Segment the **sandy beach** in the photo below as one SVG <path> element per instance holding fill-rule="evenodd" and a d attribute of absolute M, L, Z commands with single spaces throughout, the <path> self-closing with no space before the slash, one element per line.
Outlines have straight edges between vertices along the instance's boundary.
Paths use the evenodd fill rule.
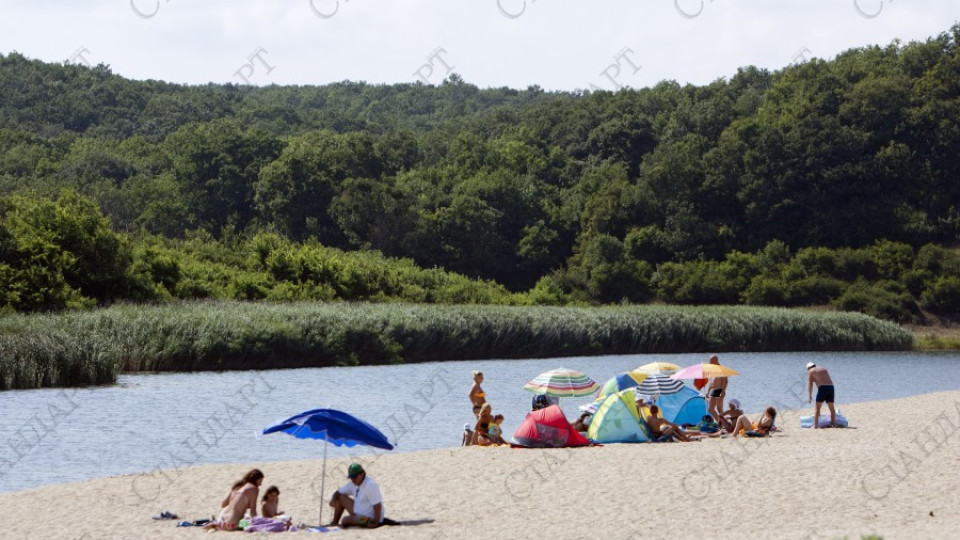
<path fill-rule="evenodd" d="M 333 531 L 336 538 L 548 538 L 552 539 L 727 538 L 853 538 L 874 533 L 885 538 L 956 538 L 960 527 L 960 392 L 946 392 L 902 399 L 839 406 L 851 423 L 851 429 L 800 430 L 798 417 L 813 409 L 781 412 L 778 423 L 783 430 L 767 439 L 721 439 L 682 444 L 613 444 L 600 447 L 541 450 L 473 447 L 369 456 L 363 463 L 383 491 L 387 516 L 409 524 L 372 530 Z M 263 487 L 276 483 L 282 491 L 280 506 L 298 522 L 317 523 L 320 460 L 295 462 L 218 465 L 116 477 L 0 494 L 5 538 L 58 539 L 207 538 L 200 528 L 177 528 L 174 521 L 153 521 L 150 516 L 167 509 L 190 521 L 214 515 L 230 484 L 253 466 L 267 474 Z M 326 494 L 345 481 L 346 459 L 328 460 Z M 244 534 L 218 532 L 217 537 Z"/>

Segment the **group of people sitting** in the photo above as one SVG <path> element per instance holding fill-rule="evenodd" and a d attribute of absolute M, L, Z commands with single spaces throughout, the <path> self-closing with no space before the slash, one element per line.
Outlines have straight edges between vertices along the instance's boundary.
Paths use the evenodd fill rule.
<path fill-rule="evenodd" d="M 485 394 L 480 386 L 483 381 L 483 373 L 479 371 L 473 371 L 473 377 L 474 383 L 469 393 L 469 397 L 473 406 L 473 412 L 476 420 L 472 430 L 469 423 L 464 426 L 464 431 L 462 445 L 466 446 L 473 445 L 485 446 L 507 444 L 503 437 L 501 426 L 504 419 L 502 414 L 492 415 L 492 405 L 486 401 Z"/>
<path fill-rule="evenodd" d="M 267 487 L 260 504 L 260 516 L 257 510 L 257 500 L 264 475 L 259 469 L 252 469 L 233 485 L 221 504 L 221 510 L 218 519 L 207 524 L 204 529 L 230 531 L 241 530 L 258 532 L 281 532 L 287 530 L 297 530 L 292 525 L 292 520 L 279 509 L 279 489 L 275 486 Z M 358 462 L 348 466 L 347 476 L 350 481 L 337 489 L 328 503 L 333 510 L 333 518 L 329 526 L 374 528 L 383 525 L 395 525 L 399 523 L 384 517 L 383 501 L 379 486 L 373 479 L 367 477 L 365 470 Z"/>
<path fill-rule="evenodd" d="M 704 437 L 722 437 L 726 435 L 754 437 L 764 437 L 773 429 L 777 413 L 774 407 L 767 407 L 756 422 L 752 422 L 743 412 L 737 399 L 730 400 L 729 410 L 722 410 L 728 384 L 728 377 L 714 377 L 706 389 L 707 413 L 696 426 L 697 430 L 687 430 L 658 416 L 658 409 L 655 404 L 649 406 L 650 413 L 645 418 L 655 440 L 675 440 L 684 442 L 698 440 Z M 713 354 L 709 359 L 710 364 L 719 365 L 719 358 Z M 637 408 L 643 411 L 640 401 Z"/>
<path fill-rule="evenodd" d="M 638 411 L 649 429 L 653 440 L 687 442 L 699 440 L 705 437 L 722 437 L 732 434 L 733 436 L 764 437 L 773 429 L 777 413 L 774 407 L 767 407 L 762 415 L 753 423 L 742 410 L 737 399 L 730 400 L 730 408 L 717 416 L 706 414 L 696 426 L 686 424 L 682 426 L 664 419 L 659 407 L 651 400 L 642 396 L 636 402 Z M 593 413 L 584 412 L 571 425 L 580 432 L 588 432 Z"/>
<path fill-rule="evenodd" d="M 704 437 L 723 437 L 727 435 L 753 437 L 765 437 L 774 427 L 777 412 L 774 407 L 768 407 L 755 421 L 751 421 L 744 413 L 737 398 L 730 400 L 729 409 L 723 411 L 723 401 L 726 394 L 727 377 L 717 377 L 711 380 L 706 392 L 708 411 L 697 425 L 687 424 L 681 426 L 664 418 L 659 408 L 651 397 L 641 396 L 637 401 L 637 410 L 650 430 L 653 440 L 686 442 L 700 440 Z M 491 405 L 486 400 L 486 395 L 481 386 L 485 375 L 480 371 L 473 371 L 473 383 L 469 395 L 476 420 L 472 430 L 469 423 L 464 426 L 463 445 L 478 445 L 483 446 L 506 444 L 502 434 L 501 425 L 504 418 L 502 414 L 493 415 Z M 533 397 L 532 404 L 533 411 L 545 408 L 557 402 L 556 398 L 540 394 Z M 585 412 L 571 424 L 577 431 L 588 432 L 592 414 Z M 719 364 L 718 358 L 714 355 L 708 361 L 713 364 Z"/>
<path fill-rule="evenodd" d="M 731 400 L 730 409 L 725 411 L 716 418 L 710 414 L 705 414 L 694 430 L 689 430 L 672 422 L 666 420 L 659 416 L 659 408 L 655 405 L 649 405 L 649 415 L 644 418 L 655 441 L 662 441 L 670 440 L 684 442 L 700 440 L 704 437 L 721 437 L 731 434 L 735 437 L 741 436 L 752 437 L 766 437 L 774 426 L 777 413 L 774 407 L 767 407 L 762 415 L 753 423 L 741 409 L 738 400 Z"/>
<path fill-rule="evenodd" d="M 221 504 L 221 509 L 218 519 L 207 524 L 204 529 L 223 530 L 231 531 L 243 529 L 252 524 L 252 520 L 258 518 L 257 503 L 260 487 L 264 479 L 264 474 L 258 469 L 252 469 L 233 485 Z M 289 518 L 284 519 L 283 512 L 278 509 L 280 492 L 278 486 L 270 486 L 264 493 L 260 503 L 260 513 L 263 517 L 277 522 L 272 526 L 288 529 L 292 523 Z"/>

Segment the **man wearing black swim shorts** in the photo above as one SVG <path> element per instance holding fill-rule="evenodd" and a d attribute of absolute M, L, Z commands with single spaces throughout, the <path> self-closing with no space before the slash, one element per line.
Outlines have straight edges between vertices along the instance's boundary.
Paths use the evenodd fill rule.
<path fill-rule="evenodd" d="M 721 423 L 721 417 L 724 411 L 723 404 L 728 381 L 728 377 L 714 377 L 707 392 L 708 412 L 713 417 L 716 422 Z M 716 355 L 712 355 L 709 360 L 709 363 L 719 365 L 719 360 Z"/>
<path fill-rule="evenodd" d="M 813 427 L 816 429 L 819 428 L 819 419 L 822 404 L 826 402 L 831 414 L 831 418 L 830 427 L 836 427 L 836 414 L 834 404 L 834 385 L 829 373 L 825 368 L 817 366 L 812 362 L 809 362 L 806 367 L 808 374 L 808 402 L 812 401 L 812 388 L 815 383 L 818 387 L 816 398 L 816 402 Z"/>

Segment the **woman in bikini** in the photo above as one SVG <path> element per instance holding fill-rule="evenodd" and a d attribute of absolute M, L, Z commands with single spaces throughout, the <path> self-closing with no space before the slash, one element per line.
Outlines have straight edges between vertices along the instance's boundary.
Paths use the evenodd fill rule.
<path fill-rule="evenodd" d="M 768 435 L 774 424 L 777 413 L 774 407 L 766 407 L 764 414 L 755 423 L 751 423 L 745 414 L 739 417 L 733 431 L 733 436 L 736 437 L 742 435 L 749 437 L 764 437 Z"/>
<path fill-rule="evenodd" d="M 473 413 L 475 417 L 479 417 L 481 407 L 486 403 L 485 394 L 480 385 L 483 381 L 484 377 L 482 371 L 473 371 L 473 377 L 474 383 L 469 393 L 469 398 L 473 406 Z"/>
<path fill-rule="evenodd" d="M 484 403 L 480 409 L 476 425 L 473 434 L 472 445 L 486 446 L 492 444 L 493 442 L 489 432 L 489 425 L 493 418 L 491 411 L 492 409 L 490 403 Z"/>
<path fill-rule="evenodd" d="M 239 481 L 234 484 L 222 504 L 222 509 L 218 520 L 210 523 L 204 528 L 226 530 L 236 530 L 240 521 L 248 509 L 252 518 L 257 516 L 256 504 L 259 493 L 259 486 L 263 483 L 264 475 L 259 469 L 252 469 Z"/>

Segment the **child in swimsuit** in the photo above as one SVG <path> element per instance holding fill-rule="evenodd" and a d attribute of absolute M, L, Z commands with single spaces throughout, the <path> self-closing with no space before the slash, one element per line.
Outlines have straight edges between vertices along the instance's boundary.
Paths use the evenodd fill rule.
<path fill-rule="evenodd" d="M 704 416 L 698 425 L 698 428 L 701 433 L 716 433 L 719 429 L 719 425 L 714 420 L 712 416 L 708 414 Z"/>
<path fill-rule="evenodd" d="M 282 512 L 278 510 L 279 496 L 280 492 L 277 486 L 269 486 L 263 496 L 261 504 L 261 513 L 263 517 L 272 518 L 282 514 Z"/>
<path fill-rule="evenodd" d="M 501 424 L 504 418 L 503 414 L 496 414 L 488 427 L 489 437 L 493 444 L 506 444 L 502 436 Z"/>

